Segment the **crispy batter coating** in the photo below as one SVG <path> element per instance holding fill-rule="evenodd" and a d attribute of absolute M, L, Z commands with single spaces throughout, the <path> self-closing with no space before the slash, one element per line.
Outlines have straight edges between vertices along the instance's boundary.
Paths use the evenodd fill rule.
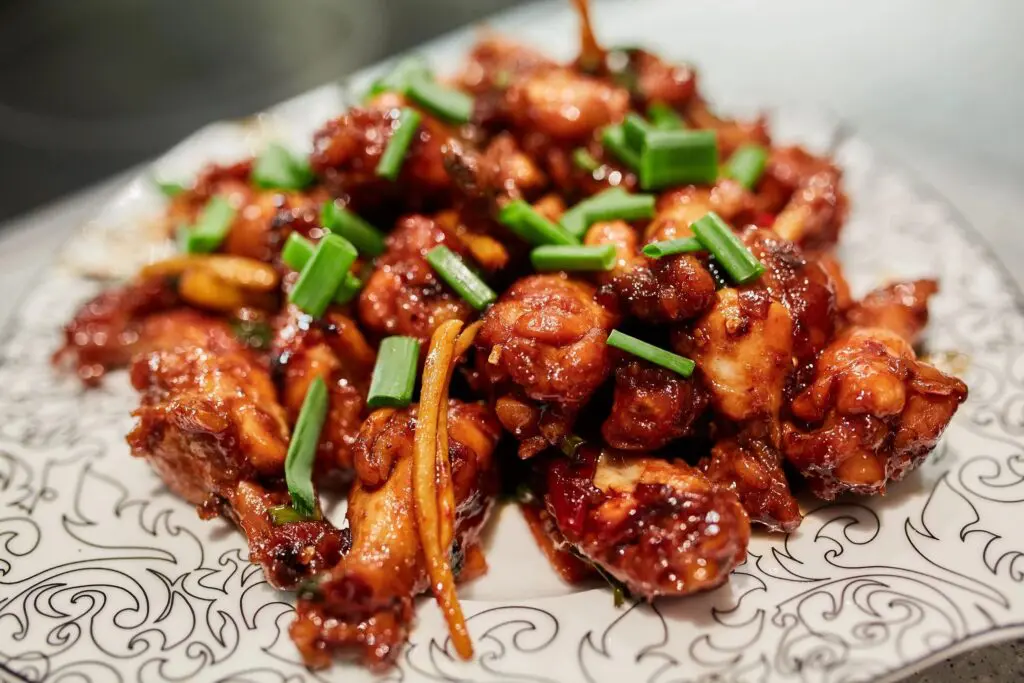
<path fill-rule="evenodd" d="M 695 380 L 683 378 L 675 373 L 640 360 L 627 360 L 616 369 L 614 399 L 610 412 L 602 425 L 601 433 L 606 443 L 612 448 L 629 451 L 652 451 L 660 449 L 675 440 L 689 435 L 695 422 L 703 413 L 708 401 L 706 390 Z"/>
<path fill-rule="evenodd" d="M 847 198 L 841 188 L 841 171 L 826 159 L 811 155 L 798 146 L 772 150 L 759 193 L 763 210 L 778 214 L 771 226 L 780 236 L 806 249 L 826 250 L 835 245 L 848 211 Z M 784 198 L 785 204 L 780 213 L 777 202 Z"/>
<path fill-rule="evenodd" d="M 702 459 L 698 465 L 710 480 L 721 487 L 735 492 L 752 522 L 760 524 L 773 531 L 787 532 L 795 530 L 801 522 L 801 515 L 798 504 L 791 491 L 784 472 L 782 454 L 761 439 L 742 437 L 722 439 L 714 446 L 710 455 Z"/>
<path fill-rule="evenodd" d="M 892 331 L 913 345 L 919 341 L 920 334 L 928 322 L 928 300 L 938 292 L 938 283 L 933 279 L 921 279 L 915 281 L 894 283 L 874 290 L 858 302 L 852 305 L 846 313 L 846 320 L 849 325 L 857 327 L 881 327 Z"/>
<path fill-rule="evenodd" d="M 473 311 L 469 304 L 443 283 L 426 260 L 426 253 L 435 246 L 443 244 L 464 257 L 464 247 L 433 220 L 419 214 L 402 218 L 386 239 L 386 251 L 375 262 L 374 269 L 360 295 L 358 305 L 359 322 L 373 336 L 405 335 L 415 337 L 426 343 L 436 328 L 445 321 L 455 319 L 467 320 Z"/>
<path fill-rule="evenodd" d="M 351 470 L 353 461 L 352 451 L 363 419 L 366 413 L 365 400 L 374 366 L 376 355 L 352 319 L 336 310 L 329 310 L 322 319 L 315 320 L 289 304 L 277 322 L 275 335 L 272 345 L 275 373 L 279 377 L 282 403 L 287 412 L 289 423 L 294 426 L 310 384 L 317 377 L 322 377 L 328 389 L 330 405 L 326 421 L 321 435 L 317 458 L 317 472 L 320 476 Z"/>
<path fill-rule="evenodd" d="M 577 552 L 626 585 L 632 594 L 649 599 L 662 595 L 679 596 L 710 589 L 724 583 L 732 569 L 744 559 L 750 532 L 749 521 L 735 494 L 712 484 L 701 472 L 680 461 L 668 461 L 641 455 L 627 455 L 584 447 L 574 461 L 556 457 L 544 463 L 546 481 L 545 504 L 564 538 Z"/>
<path fill-rule="evenodd" d="M 615 86 L 607 81 L 595 78 L 564 68 L 536 71 L 512 82 L 505 94 L 509 116 L 514 126 L 559 143 L 579 143 L 587 140 L 600 128 L 623 119 L 629 108 L 629 94 L 627 90 Z"/>
<path fill-rule="evenodd" d="M 909 342 L 895 333 L 882 328 L 850 328 L 837 337 L 818 359 L 813 383 L 791 403 L 792 414 L 806 425 L 787 425 L 783 441 L 785 457 L 806 477 L 816 495 L 829 501 L 842 492 L 871 493 L 884 492 L 887 482 L 897 481 L 918 465 L 935 446 L 950 419 L 967 396 L 967 385 L 916 359 Z"/>
<path fill-rule="evenodd" d="M 413 510 L 412 475 L 416 406 L 401 410 L 382 409 L 372 414 L 362 428 L 356 454 L 357 479 L 350 493 L 348 515 L 353 544 L 345 558 L 302 596 L 291 634 L 308 666 L 319 668 L 329 665 L 332 652 L 350 648 L 367 665 L 379 666 L 393 661 L 407 637 L 413 614 L 413 598 L 428 589 L 428 579 Z M 498 482 L 492 454 L 501 432 L 490 411 L 481 404 L 467 404 L 452 400 L 448 406 L 449 444 L 455 500 L 455 553 L 465 557 L 477 543 L 478 534 L 493 505 Z"/>

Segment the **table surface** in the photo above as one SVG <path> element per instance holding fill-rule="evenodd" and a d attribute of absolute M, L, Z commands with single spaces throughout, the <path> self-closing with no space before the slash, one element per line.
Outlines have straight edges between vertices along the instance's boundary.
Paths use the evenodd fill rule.
<path fill-rule="evenodd" d="M 914 39 L 919 47 L 944 46 L 942 54 L 931 52 L 932 73 L 921 62 L 879 75 L 876 59 L 840 59 L 843 46 L 835 47 L 811 69 L 798 74 L 816 102 L 844 113 L 869 141 L 945 197 L 986 239 L 1023 287 L 1024 273 L 1015 265 L 1024 262 L 1024 241 L 1020 237 L 1020 218 L 1024 213 L 1024 136 L 1010 134 L 1012 124 L 1024 119 L 1024 89 L 1010 88 L 1024 72 L 1024 45 L 1017 40 L 1015 27 L 1024 26 L 1024 3 L 996 1 L 976 4 L 965 0 L 907 0 L 897 3 L 869 0 L 842 8 L 830 2 L 826 13 L 810 0 L 780 0 L 770 5 L 784 16 L 798 17 L 797 9 L 812 13 L 798 18 L 802 36 L 810 36 L 811 50 L 841 42 L 883 55 L 900 49 L 899 40 Z M 0 320 L 5 320 L 22 299 L 22 294 L 72 231 L 88 219 L 128 175 L 112 179 L 0 227 L 0 292 Z M 916 683 L 931 682 L 1024 680 L 1024 640 L 977 650 L 934 666 L 908 679 Z M 775 83 L 786 101 L 795 101 L 793 70 L 800 60 L 792 54 L 766 58 L 768 64 L 744 78 L 742 70 L 729 70 L 729 57 L 707 49 L 705 72 L 725 74 L 724 91 L 769 92 Z M 908 92 L 900 73 L 922 73 Z M 834 27 L 853 20 L 856 40 Z M 722 3 L 726 9 L 742 6 L 754 11 L 752 3 L 737 0 Z M 864 16 L 885 18 L 877 23 L 867 22 Z M 914 19 L 912 34 L 907 34 L 909 19 Z M 820 32 L 807 31 L 817 21 Z"/>

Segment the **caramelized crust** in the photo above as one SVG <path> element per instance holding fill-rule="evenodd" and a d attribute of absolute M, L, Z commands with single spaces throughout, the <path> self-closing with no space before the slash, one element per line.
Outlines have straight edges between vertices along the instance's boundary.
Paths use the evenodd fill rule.
<path fill-rule="evenodd" d="M 888 329 L 901 337 L 911 344 L 916 344 L 928 320 L 928 303 L 930 298 L 938 292 L 938 283 L 932 279 L 922 279 L 914 281 L 894 283 L 872 291 L 863 299 L 852 306 L 846 313 L 846 320 L 849 325 L 857 327 L 878 327 Z"/>

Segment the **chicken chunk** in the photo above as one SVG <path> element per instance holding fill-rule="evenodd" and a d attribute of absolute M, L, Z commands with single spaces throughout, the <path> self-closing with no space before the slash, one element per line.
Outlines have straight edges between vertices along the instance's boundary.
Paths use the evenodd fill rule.
<path fill-rule="evenodd" d="M 376 260 L 374 269 L 360 295 L 358 303 L 359 321 L 368 332 L 375 336 L 404 335 L 415 337 L 426 343 L 436 328 L 443 322 L 454 319 L 468 320 L 472 312 L 470 305 L 440 280 L 426 259 L 427 252 L 438 245 L 443 244 L 464 257 L 465 252 L 461 244 L 431 219 L 420 215 L 413 215 L 402 219 L 387 238 L 385 253 Z"/>
<path fill-rule="evenodd" d="M 503 92 L 511 83 L 537 71 L 557 68 L 557 64 L 537 50 L 495 34 L 485 33 L 469 52 L 463 70 L 457 77 L 456 81 L 461 88 L 475 95 L 482 95 L 492 92 Z"/>
<path fill-rule="evenodd" d="M 758 194 L 758 201 L 765 211 L 778 214 L 771 226 L 780 236 L 808 250 L 828 250 L 836 243 L 848 210 L 847 199 L 841 187 L 841 171 L 827 160 L 811 155 L 797 146 L 772 151 Z M 778 205 L 780 200 L 786 202 L 780 211 Z"/>
<path fill-rule="evenodd" d="M 660 449 L 675 440 L 690 434 L 695 423 L 703 413 L 708 401 L 706 392 L 699 383 L 643 361 L 628 360 L 616 369 L 614 400 L 610 413 L 602 425 L 601 432 L 606 443 L 613 448 L 628 451 L 652 451 Z"/>
<path fill-rule="evenodd" d="M 967 386 L 917 359 L 908 341 L 886 328 L 852 328 L 840 334 L 819 358 L 812 384 L 792 401 L 791 412 L 802 424 L 787 425 L 782 444 L 786 458 L 808 479 L 815 494 L 829 501 L 844 490 L 859 493 L 883 493 L 888 482 L 897 481 L 921 463 L 932 449 L 961 403 L 967 398 Z"/>
<path fill-rule="evenodd" d="M 299 598 L 298 616 L 290 632 L 308 666 L 317 668 L 329 665 L 331 652 L 350 648 L 369 666 L 392 662 L 407 638 L 413 614 L 413 598 L 428 589 L 429 581 L 415 520 L 412 480 L 416 406 L 398 411 L 387 409 L 372 413 L 361 431 L 355 458 L 358 476 L 349 497 L 348 517 L 353 543 L 345 558 Z M 448 408 L 449 444 L 456 509 L 455 516 L 454 569 L 458 570 L 459 557 L 464 557 L 478 544 L 478 535 L 491 510 L 498 485 L 493 452 L 501 431 L 487 407 L 451 401 Z"/>
<path fill-rule="evenodd" d="M 860 301 L 853 304 L 846 313 L 846 321 L 853 327 L 879 327 L 887 329 L 895 333 L 912 345 L 918 343 L 921 332 L 928 322 L 928 303 L 930 298 L 938 292 L 938 283 L 933 279 L 923 279 L 914 281 L 894 283 L 872 291 Z"/>
<path fill-rule="evenodd" d="M 739 146 L 746 144 L 754 144 L 766 147 L 771 146 L 766 117 L 761 116 L 751 121 L 745 121 L 721 118 L 711 112 L 704 100 L 698 96 L 691 99 L 686 111 L 686 117 L 693 127 L 701 129 L 711 130 L 715 132 L 720 156 L 724 159 L 728 158 Z"/>
<path fill-rule="evenodd" d="M 583 447 L 574 460 L 558 457 L 541 464 L 545 469 L 545 504 L 563 538 L 580 554 L 626 585 L 632 594 L 648 599 L 661 595 L 681 596 L 713 588 L 727 580 L 729 574 L 745 557 L 750 532 L 748 518 L 734 493 L 717 487 L 700 472 L 680 461 L 668 461 L 641 455 L 627 455 Z"/>
<path fill-rule="evenodd" d="M 505 93 L 506 104 L 512 123 L 518 128 L 562 144 L 584 142 L 602 127 L 622 120 L 629 109 L 629 91 L 601 80 L 568 69 L 560 68 L 537 71 L 513 82 Z"/>

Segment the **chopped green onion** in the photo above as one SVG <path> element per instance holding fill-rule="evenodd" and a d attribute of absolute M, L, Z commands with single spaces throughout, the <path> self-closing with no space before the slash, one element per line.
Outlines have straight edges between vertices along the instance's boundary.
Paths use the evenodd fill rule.
<path fill-rule="evenodd" d="M 644 141 L 649 130 L 651 130 L 649 123 L 636 113 L 630 112 L 626 116 L 622 124 L 623 134 L 626 142 L 635 152 L 640 153 L 644 146 Z"/>
<path fill-rule="evenodd" d="M 199 215 L 194 225 L 184 230 L 183 237 L 185 250 L 189 253 L 208 253 L 213 252 L 219 247 L 226 237 L 236 216 L 236 211 L 225 197 L 213 196 Z"/>
<path fill-rule="evenodd" d="M 332 303 L 339 305 L 344 305 L 352 301 L 359 293 L 363 286 L 363 281 L 351 272 L 347 272 L 343 281 L 335 293 Z"/>
<path fill-rule="evenodd" d="M 660 348 L 614 329 L 609 335 L 606 343 L 610 346 L 614 347 L 672 371 L 686 378 L 690 377 L 696 365 L 692 360 Z"/>
<path fill-rule="evenodd" d="M 425 109 L 432 114 L 451 123 L 466 123 L 471 119 L 474 103 L 473 98 L 462 92 L 445 87 L 433 80 L 421 77 L 414 79 L 409 83 L 406 94 L 411 100 Z"/>
<path fill-rule="evenodd" d="M 421 121 L 421 115 L 416 110 L 409 108 L 402 108 L 400 113 L 398 121 L 376 168 L 376 174 L 392 181 L 397 179 L 409 148 L 418 129 Z"/>
<path fill-rule="evenodd" d="M 482 310 L 495 301 L 497 297 L 496 293 L 475 273 L 469 268 L 461 258 L 444 245 L 437 245 L 427 253 L 426 260 L 442 279 L 446 283 L 477 310 Z"/>
<path fill-rule="evenodd" d="M 655 102 L 648 107 L 647 115 L 655 129 L 664 130 L 679 130 L 687 127 L 683 119 L 680 114 L 667 104 L 660 102 Z"/>
<path fill-rule="evenodd" d="M 432 77 L 431 71 L 425 60 L 420 55 L 415 55 L 403 59 L 388 73 L 374 82 L 364 97 L 364 102 L 384 92 L 396 92 L 404 95 L 411 80 L 423 78 L 428 79 Z"/>
<path fill-rule="evenodd" d="M 316 318 L 321 317 L 328 307 L 345 278 L 357 256 L 356 250 L 349 242 L 338 236 L 332 234 L 325 237 L 320 241 L 314 253 L 303 268 L 297 281 L 289 296 L 289 301 L 306 313 Z"/>
<path fill-rule="evenodd" d="M 628 194 L 622 188 L 617 187 L 609 189 L 582 201 L 564 213 L 559 223 L 573 235 L 581 238 L 592 224 L 603 221 L 620 220 L 630 221 L 653 218 L 655 211 L 656 196 L 648 194 Z"/>
<path fill-rule="evenodd" d="M 290 268 L 297 271 L 301 271 L 317 249 L 314 244 L 297 233 L 293 232 L 289 236 L 282 251 L 282 261 Z M 342 305 L 349 303 L 361 290 L 363 282 L 350 271 L 345 274 L 344 279 L 335 294 L 332 303 Z"/>
<path fill-rule="evenodd" d="M 310 384 L 298 416 L 288 448 L 284 467 L 287 486 L 292 498 L 292 507 L 296 513 L 306 519 L 314 519 L 318 517 L 318 505 L 312 481 L 312 469 L 328 407 L 328 392 L 323 379 L 317 375 Z"/>
<path fill-rule="evenodd" d="M 499 213 L 498 220 L 527 242 L 535 246 L 550 244 L 575 245 L 579 243 L 578 239 L 557 224 L 549 220 L 535 210 L 524 200 L 518 199 L 506 204 Z"/>
<path fill-rule="evenodd" d="M 577 168 L 591 173 L 599 168 L 601 164 L 586 148 L 579 147 L 573 151 L 573 161 Z"/>
<path fill-rule="evenodd" d="M 594 246 L 576 246 L 550 245 L 537 247 L 531 251 L 531 261 L 535 269 L 539 271 L 606 271 L 612 268 L 616 259 L 616 251 L 614 245 L 607 244 Z"/>
<path fill-rule="evenodd" d="M 763 146 L 752 144 L 745 144 L 736 149 L 724 166 L 724 175 L 734 179 L 747 189 L 751 190 L 756 186 L 764 171 L 767 162 L 768 152 Z"/>
<path fill-rule="evenodd" d="M 253 183 L 258 187 L 268 189 L 298 190 L 306 187 L 312 183 L 314 176 L 306 160 L 297 158 L 280 144 L 272 143 L 258 156 L 253 167 L 252 176 Z"/>
<path fill-rule="evenodd" d="M 647 256 L 653 258 L 660 258 L 671 255 L 701 251 L 705 249 L 704 245 L 695 237 L 686 237 L 664 241 L 654 242 L 647 245 L 642 249 L 642 253 Z"/>
<path fill-rule="evenodd" d="M 416 380 L 420 344 L 417 339 L 405 336 L 391 336 L 382 340 L 374 368 L 366 404 L 371 408 L 407 406 L 411 402 Z"/>
<path fill-rule="evenodd" d="M 321 212 L 321 220 L 323 227 L 349 241 L 360 253 L 372 256 L 379 256 L 385 249 L 385 238 L 383 233 L 354 213 L 332 201 L 328 200 L 323 206 Z"/>
<path fill-rule="evenodd" d="M 321 517 L 318 509 L 311 518 L 299 513 L 289 505 L 275 505 L 268 509 L 269 516 L 273 524 L 279 526 L 285 524 L 319 520 Z"/>
<path fill-rule="evenodd" d="M 162 194 L 169 198 L 173 198 L 189 189 L 181 183 L 173 182 L 169 182 L 154 180 L 154 182 Z"/>
<path fill-rule="evenodd" d="M 623 124 L 606 126 L 602 131 L 602 143 L 607 151 L 617 158 L 629 168 L 635 171 L 640 168 L 641 160 L 641 155 L 628 144 Z"/>
<path fill-rule="evenodd" d="M 247 320 L 239 318 L 235 318 L 230 321 L 231 331 L 237 339 L 250 348 L 257 350 L 265 350 L 270 348 L 272 337 L 272 331 L 270 326 L 267 322 L 260 320 Z"/>
<path fill-rule="evenodd" d="M 756 279 L 764 272 L 765 268 L 728 225 L 715 212 L 710 212 L 691 225 L 694 234 L 735 282 L 739 284 L 746 284 Z"/>
<path fill-rule="evenodd" d="M 645 189 L 659 189 L 671 186 L 690 183 L 712 184 L 718 177 L 718 152 L 715 132 L 706 130 L 654 130 L 648 132 L 642 154 L 639 173 L 641 186 Z"/>

